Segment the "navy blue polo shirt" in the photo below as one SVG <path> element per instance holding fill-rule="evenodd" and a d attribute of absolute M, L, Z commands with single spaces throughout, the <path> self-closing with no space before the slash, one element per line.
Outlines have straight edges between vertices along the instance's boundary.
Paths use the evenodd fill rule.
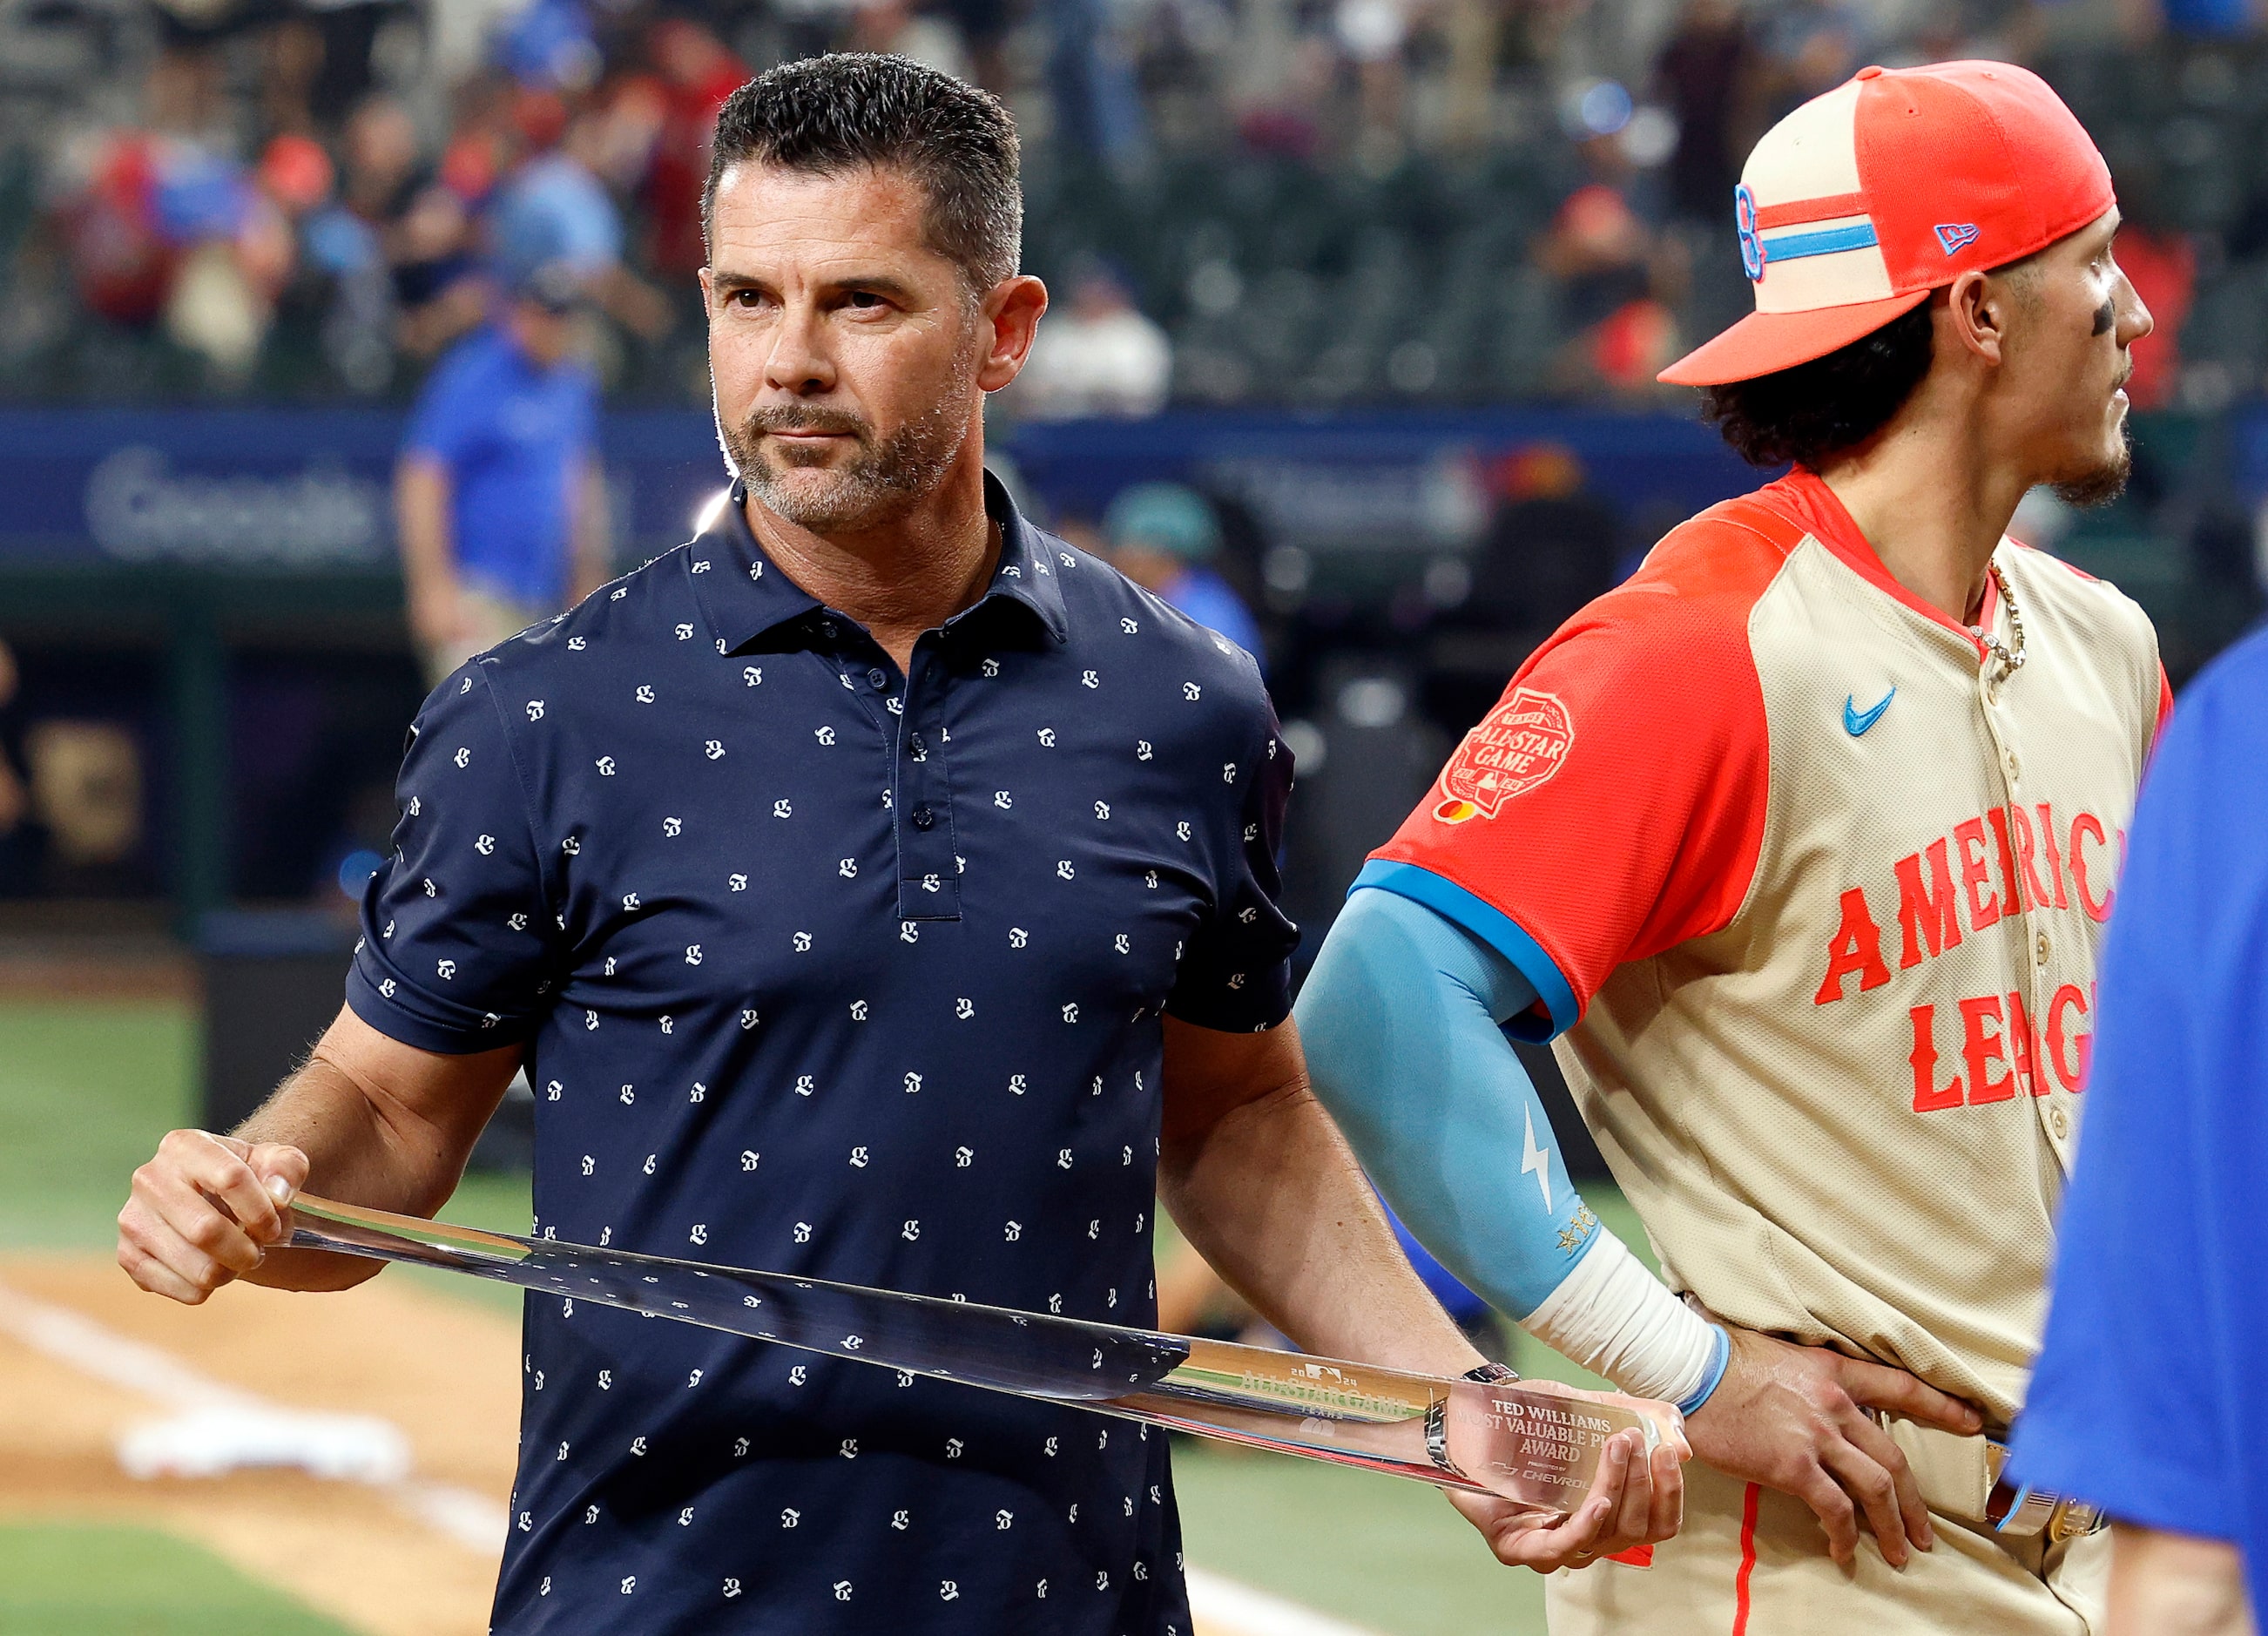
<path fill-rule="evenodd" d="M 536 1100 L 534 1205 L 541 1234 L 1118 1323 L 1151 1323 L 1162 1014 L 1224 1031 L 1270 1028 L 1286 1016 L 1292 928 L 1276 906 L 1275 852 L 1292 770 L 1252 659 L 1098 562 L 1027 525 L 988 479 L 1004 549 L 988 594 L 918 642 L 905 675 L 854 620 L 819 605 L 763 554 L 736 503 L 703 534 L 453 674 L 423 706 L 401 772 L 395 852 L 368 890 L 348 1001 L 373 1028 L 423 1050 L 461 1053 L 523 1041 Z M 494 1625 L 498 1632 L 1032 1632 L 1184 1636 L 1190 1630 L 1164 1435 L 1121 1421 L 543 1296 L 526 1303 L 522 1448 Z"/>

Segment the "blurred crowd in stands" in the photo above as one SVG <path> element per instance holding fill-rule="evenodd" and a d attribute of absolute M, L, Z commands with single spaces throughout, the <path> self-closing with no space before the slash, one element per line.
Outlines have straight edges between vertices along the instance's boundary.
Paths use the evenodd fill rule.
<path fill-rule="evenodd" d="M 1646 404 L 1659 365 L 1747 306 L 1728 205 L 1741 155 L 1773 118 L 1864 64 L 1991 55 L 2039 67 L 2092 125 L 2118 173 L 2129 225 L 2119 253 L 2160 321 L 2132 391 L 2138 405 L 2212 409 L 2258 390 L 2268 370 L 2268 79 L 2251 0 L 0 0 L 0 396 L 50 401 L 406 399 L 430 363 L 493 302 L 496 267 L 539 260 L 570 263 L 591 306 L 589 347 L 615 402 L 696 404 L 707 399 L 697 291 L 698 199 L 715 108 L 754 70 L 827 48 L 899 51 L 984 83 L 1011 102 L 1027 137 L 1028 263 L 1056 287 L 1040 354 L 1005 408 L 1027 416 L 1150 414 L 1169 402 L 1300 406 L 1545 400 Z"/>

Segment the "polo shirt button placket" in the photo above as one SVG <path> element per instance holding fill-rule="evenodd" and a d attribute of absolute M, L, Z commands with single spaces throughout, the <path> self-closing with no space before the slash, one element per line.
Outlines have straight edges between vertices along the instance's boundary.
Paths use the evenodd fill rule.
<path fill-rule="evenodd" d="M 925 635 L 919 642 L 908 673 L 903 696 L 903 726 L 899 739 L 895 785 L 906 822 L 898 829 L 899 915 L 902 920 L 953 920 L 960 918 L 958 868 L 953 852 L 948 787 L 943 764 L 945 735 L 941 730 L 944 705 L 939 677 L 950 672 L 929 661 L 932 638 Z"/>

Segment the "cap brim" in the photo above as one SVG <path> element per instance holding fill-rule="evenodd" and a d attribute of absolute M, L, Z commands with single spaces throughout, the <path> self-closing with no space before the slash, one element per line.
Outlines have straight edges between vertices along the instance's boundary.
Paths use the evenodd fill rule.
<path fill-rule="evenodd" d="M 1866 335 L 1928 299 L 1932 291 L 1924 290 L 1871 301 L 1794 313 L 1754 313 L 1659 373 L 1656 380 L 1667 384 L 1703 387 L 1751 380 L 1813 361 Z"/>

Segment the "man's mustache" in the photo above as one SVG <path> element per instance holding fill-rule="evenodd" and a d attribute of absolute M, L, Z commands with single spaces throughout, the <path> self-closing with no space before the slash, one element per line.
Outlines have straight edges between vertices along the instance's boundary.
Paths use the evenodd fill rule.
<path fill-rule="evenodd" d="M 784 405 L 755 409 L 743 422 L 744 431 L 753 437 L 778 432 L 799 432 L 852 435 L 865 441 L 870 430 L 862 419 L 845 411 L 806 405 Z"/>

